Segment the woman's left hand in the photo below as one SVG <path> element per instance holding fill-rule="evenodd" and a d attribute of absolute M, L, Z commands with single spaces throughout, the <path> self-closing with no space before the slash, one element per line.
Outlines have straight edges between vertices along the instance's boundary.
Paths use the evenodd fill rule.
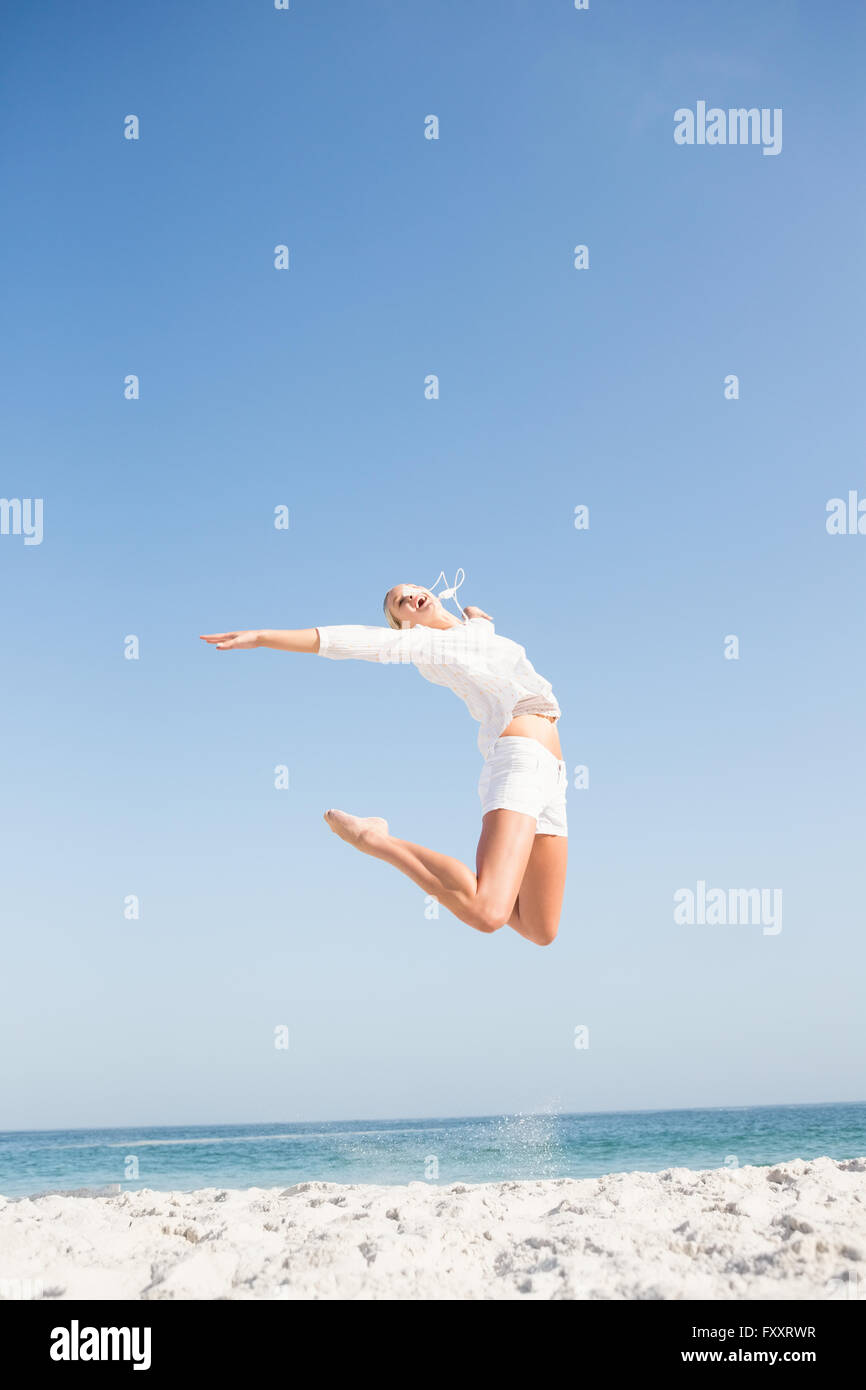
<path fill-rule="evenodd" d="M 472 606 L 468 606 L 463 609 L 464 614 L 468 619 L 481 618 L 488 620 L 492 622 L 493 620 L 491 616 L 483 610 L 478 607 Z"/>

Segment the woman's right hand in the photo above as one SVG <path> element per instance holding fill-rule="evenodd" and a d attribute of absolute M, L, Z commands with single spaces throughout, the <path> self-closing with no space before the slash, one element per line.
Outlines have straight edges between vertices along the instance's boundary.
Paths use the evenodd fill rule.
<path fill-rule="evenodd" d="M 216 646 L 217 650 L 246 649 L 257 648 L 260 644 L 261 630 L 246 630 L 242 631 L 202 635 L 201 639 L 212 645 Z"/>

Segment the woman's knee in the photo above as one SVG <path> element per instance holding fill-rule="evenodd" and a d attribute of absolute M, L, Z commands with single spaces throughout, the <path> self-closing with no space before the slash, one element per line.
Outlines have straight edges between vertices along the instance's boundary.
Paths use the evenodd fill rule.
<path fill-rule="evenodd" d="M 485 934 L 491 934 L 499 930 L 507 924 L 511 909 L 505 908 L 494 900 L 480 900 L 474 909 L 472 925 Z"/>
<path fill-rule="evenodd" d="M 532 943 L 542 946 L 550 945 L 557 938 L 559 921 L 548 917 L 540 916 L 534 917 L 530 915 L 529 919 L 521 913 L 520 923 L 521 931 Z"/>

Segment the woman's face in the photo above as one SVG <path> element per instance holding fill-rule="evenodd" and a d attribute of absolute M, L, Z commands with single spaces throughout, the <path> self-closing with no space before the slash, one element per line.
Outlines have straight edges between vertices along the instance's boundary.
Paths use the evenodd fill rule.
<path fill-rule="evenodd" d="M 390 590 L 388 596 L 388 608 L 400 626 L 431 626 L 442 621 L 446 615 L 439 600 L 426 589 L 412 584 L 400 584 Z"/>

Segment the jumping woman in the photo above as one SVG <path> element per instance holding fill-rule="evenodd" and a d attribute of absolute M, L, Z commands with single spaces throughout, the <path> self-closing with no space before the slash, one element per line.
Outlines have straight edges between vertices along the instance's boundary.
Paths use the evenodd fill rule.
<path fill-rule="evenodd" d="M 459 860 L 392 835 L 384 818 L 354 816 L 335 808 L 324 813 L 332 832 L 362 852 L 393 865 L 463 922 L 486 934 L 507 925 L 534 944 L 547 945 L 555 939 L 560 917 L 567 863 L 566 774 L 556 727 L 561 711 L 548 682 L 537 674 L 520 645 L 495 633 L 492 619 L 480 609 L 467 606 L 459 619 L 445 609 L 441 599 L 455 596 L 461 580 L 460 571 L 454 587 L 438 594 L 413 584 L 400 584 L 387 592 L 383 605 L 388 627 L 332 626 L 294 630 L 255 630 L 204 635 L 203 640 L 223 651 L 262 647 L 341 659 L 353 658 L 389 664 L 413 663 L 425 679 L 454 690 L 481 726 L 477 742 L 485 760 L 479 783 L 482 823 L 474 873 Z"/>

